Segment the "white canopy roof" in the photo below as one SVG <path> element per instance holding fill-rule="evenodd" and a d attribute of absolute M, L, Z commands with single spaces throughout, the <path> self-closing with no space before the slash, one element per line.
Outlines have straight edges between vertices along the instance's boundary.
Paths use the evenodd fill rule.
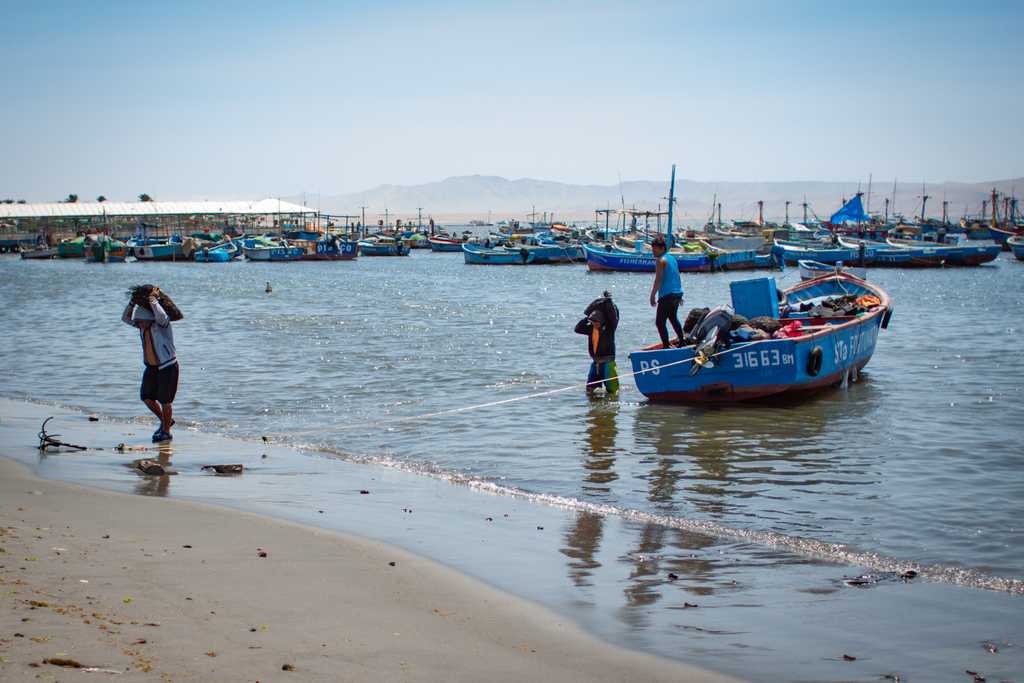
<path fill-rule="evenodd" d="M 198 214 L 218 215 L 315 214 L 317 210 L 273 198 L 254 201 L 164 201 L 142 202 L 93 202 L 13 204 L 0 204 L 0 218 L 74 218 L 108 216 L 112 217 L 125 216 L 192 215 Z"/>

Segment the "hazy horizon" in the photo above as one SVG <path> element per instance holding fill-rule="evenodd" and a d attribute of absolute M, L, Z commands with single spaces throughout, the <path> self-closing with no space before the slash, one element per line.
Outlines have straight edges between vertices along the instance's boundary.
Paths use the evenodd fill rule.
<path fill-rule="evenodd" d="M 103 3 L 5 3 L 11 32 L 0 48 L 9 99 L 0 120 L 8 136 L 0 179 L 0 197 L 56 202 L 68 195 L 130 199 L 141 193 L 171 199 L 354 194 L 389 185 L 410 186 L 475 174 L 589 185 L 667 179 L 672 162 L 682 177 L 701 182 L 861 182 L 897 177 L 912 183 L 982 183 L 1024 176 L 1024 129 L 1015 119 L 1024 102 L 1019 82 L 1024 52 L 1017 48 L 1024 5 L 1013 2 L 863 2 L 853 8 L 803 0 L 774 4 L 742 0 L 712 5 L 681 3 L 544 3 L 389 2 L 366 6 L 352 2 L 138 4 L 115 0 Z"/>

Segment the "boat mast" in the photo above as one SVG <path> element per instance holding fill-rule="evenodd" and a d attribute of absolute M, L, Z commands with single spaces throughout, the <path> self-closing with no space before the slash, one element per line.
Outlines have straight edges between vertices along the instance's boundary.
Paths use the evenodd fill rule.
<path fill-rule="evenodd" d="M 883 224 L 886 225 L 888 224 L 889 208 L 890 204 L 890 200 L 887 196 L 884 201 L 885 205 L 885 215 Z"/>
<path fill-rule="evenodd" d="M 871 201 L 872 179 L 872 174 L 869 173 L 869 181 L 867 193 L 866 198 L 867 204 L 866 209 L 866 213 L 870 215 Z"/>
<path fill-rule="evenodd" d="M 758 203 L 758 225 L 764 227 L 763 208 L 763 204 L 764 204 L 763 200 L 758 200 L 757 205 Z"/>
<path fill-rule="evenodd" d="M 927 200 L 931 197 L 925 193 L 925 186 L 923 182 L 922 187 L 922 205 L 921 209 L 920 222 L 924 224 L 925 218 L 925 212 Z"/>
<path fill-rule="evenodd" d="M 999 228 L 998 219 L 998 193 L 994 187 L 991 194 L 991 205 L 992 211 L 991 222 L 991 226 L 995 228 Z"/>
<path fill-rule="evenodd" d="M 943 225 L 948 225 L 948 201 L 944 200 L 942 204 L 943 207 L 942 220 Z"/>
<path fill-rule="evenodd" d="M 674 246 L 672 230 L 673 226 L 673 207 L 675 199 L 674 190 L 676 166 L 677 165 L 673 164 L 671 173 L 670 190 L 668 201 L 667 246 L 670 248 Z"/>
<path fill-rule="evenodd" d="M 718 228 L 721 228 L 722 224 L 721 211 L 722 206 L 720 202 L 718 203 L 717 204 L 717 220 Z"/>
<path fill-rule="evenodd" d="M 894 217 L 896 214 L 896 210 L 895 201 L 897 185 L 897 180 L 895 177 L 894 180 L 890 206 L 891 206 Z"/>
<path fill-rule="evenodd" d="M 807 225 L 807 216 L 808 204 L 806 200 L 806 196 L 805 194 L 802 202 L 803 214 L 803 225 Z"/>
<path fill-rule="evenodd" d="M 791 203 L 788 199 L 785 202 L 785 220 L 784 225 L 787 226 L 789 225 L 789 207 Z"/>

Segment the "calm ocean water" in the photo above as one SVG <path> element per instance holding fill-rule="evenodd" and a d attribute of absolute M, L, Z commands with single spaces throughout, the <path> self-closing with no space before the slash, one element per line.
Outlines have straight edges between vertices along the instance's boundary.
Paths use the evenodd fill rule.
<path fill-rule="evenodd" d="M 619 367 L 628 370 L 627 351 L 656 339 L 647 275 L 588 273 L 584 266 L 530 267 L 470 267 L 456 254 L 415 253 L 407 259 L 361 258 L 357 262 L 282 264 L 87 264 L 80 261 L 30 262 L 0 258 L 1 395 L 54 402 L 117 418 L 138 418 L 144 411 L 136 399 L 141 360 L 137 335 L 119 321 L 129 285 L 154 282 L 173 297 L 187 317 L 174 326 L 182 370 L 175 417 L 206 431 L 241 437 L 272 435 L 276 441 L 307 447 L 309 454 L 380 465 L 578 510 L 577 526 L 567 531 L 563 548 L 573 581 L 584 590 L 605 534 L 629 534 L 636 553 L 657 553 L 668 540 L 679 549 L 697 550 L 705 536 L 748 545 L 759 564 L 838 561 L 880 572 L 916 565 L 934 582 L 963 584 L 979 591 L 1020 591 L 1024 574 L 1024 489 L 1020 444 L 1024 422 L 1023 265 L 1004 254 L 993 266 L 967 269 L 873 270 L 868 276 L 891 293 L 897 309 L 859 383 L 803 401 L 716 408 L 649 405 L 627 379 L 618 400 L 589 401 L 580 390 L 430 418 L 421 416 L 582 383 L 589 363 L 583 339 L 572 328 L 589 301 L 609 289 L 620 308 Z M 684 275 L 685 309 L 727 301 L 730 281 L 762 273 Z M 627 601 L 644 601 L 643 583 L 628 588 Z M 784 287 L 798 280 L 795 269 L 776 276 Z M 623 520 L 614 532 L 601 528 L 608 517 Z"/>

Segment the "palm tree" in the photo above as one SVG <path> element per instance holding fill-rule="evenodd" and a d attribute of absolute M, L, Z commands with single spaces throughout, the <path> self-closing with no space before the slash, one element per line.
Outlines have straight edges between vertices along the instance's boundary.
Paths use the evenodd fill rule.
<path fill-rule="evenodd" d="M 76 203 L 78 200 L 78 195 L 76 194 L 69 194 L 65 200 L 65 203 Z"/>
<path fill-rule="evenodd" d="M 3 205 L 4 204 L 14 204 L 16 200 L 9 198 L 2 200 Z"/>
<path fill-rule="evenodd" d="M 103 195 L 101 195 L 96 198 L 96 201 L 101 203 L 107 201 L 107 198 Z"/>
<path fill-rule="evenodd" d="M 15 203 L 20 204 L 27 204 L 27 201 L 23 199 L 20 199 Z"/>
<path fill-rule="evenodd" d="M 150 202 L 154 201 L 152 197 L 149 194 L 143 193 L 139 195 L 138 196 L 139 201 L 144 202 Z"/>

